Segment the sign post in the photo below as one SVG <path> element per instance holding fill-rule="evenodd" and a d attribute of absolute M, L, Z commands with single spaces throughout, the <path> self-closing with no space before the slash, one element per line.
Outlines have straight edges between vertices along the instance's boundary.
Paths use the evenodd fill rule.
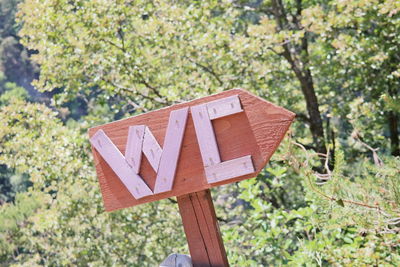
<path fill-rule="evenodd" d="M 194 266 L 229 266 L 219 229 L 209 189 L 213 187 L 254 177 L 262 170 L 280 143 L 294 118 L 293 113 L 255 96 L 244 90 L 235 89 L 187 102 L 96 127 L 89 130 L 96 168 L 106 211 L 116 210 L 166 198 L 176 196 Z"/>
<path fill-rule="evenodd" d="M 205 190 L 177 197 L 180 212 L 192 260 L 195 266 L 229 266 L 226 254 L 218 224 L 209 188 Z"/>

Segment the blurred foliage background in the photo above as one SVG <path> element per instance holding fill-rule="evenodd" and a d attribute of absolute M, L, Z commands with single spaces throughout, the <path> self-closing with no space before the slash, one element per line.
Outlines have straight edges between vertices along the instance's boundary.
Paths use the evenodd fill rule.
<path fill-rule="evenodd" d="M 170 252 L 188 253 L 177 207 L 174 201 L 165 200 L 109 213 L 104 212 L 86 132 L 89 127 L 232 88 L 240 87 L 295 112 L 297 119 L 273 159 L 257 178 L 214 189 L 213 194 L 229 260 L 232 266 L 400 266 L 400 150 L 399 146 L 400 86 L 400 1 L 396 0 L 264 0 L 199 1 L 91 0 L 0 0 L 0 266 L 157 266 Z"/>

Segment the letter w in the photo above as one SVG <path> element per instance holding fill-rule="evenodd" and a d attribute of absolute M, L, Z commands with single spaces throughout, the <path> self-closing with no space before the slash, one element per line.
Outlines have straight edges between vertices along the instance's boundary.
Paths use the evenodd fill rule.
<path fill-rule="evenodd" d="M 128 138 L 124 156 L 120 151 L 106 134 L 103 130 L 99 130 L 90 138 L 90 142 L 120 179 L 132 195 L 137 199 L 147 196 L 168 191 L 172 189 L 184 133 L 188 114 L 188 108 L 183 108 L 171 112 L 164 140 L 165 141 L 162 149 L 148 127 L 144 125 L 129 126 Z M 142 151 L 157 174 L 154 192 L 152 191 L 139 175 Z"/>

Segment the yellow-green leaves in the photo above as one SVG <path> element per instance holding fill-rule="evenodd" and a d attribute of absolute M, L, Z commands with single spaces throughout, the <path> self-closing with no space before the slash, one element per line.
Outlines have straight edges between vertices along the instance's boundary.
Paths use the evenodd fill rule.
<path fill-rule="evenodd" d="M 320 5 L 315 5 L 317 6 L 312 6 L 303 10 L 301 16 L 302 14 L 302 18 L 301 23 L 305 30 L 311 32 L 318 34 L 322 34 L 328 30 L 327 27 L 328 26 L 326 22 L 325 21 L 326 17 L 326 13 Z"/>
<path fill-rule="evenodd" d="M 132 209 L 127 209 L 109 214 L 104 212 L 99 187 L 97 183 L 85 133 L 82 135 L 79 128 L 69 129 L 60 122 L 53 111 L 43 105 L 16 101 L 0 109 L 0 163 L 27 174 L 33 184 L 27 192 L 17 194 L 14 204 L 5 204 L 0 207 L 0 259 L 4 264 L 59 265 L 83 265 L 102 266 L 107 265 L 154 266 L 160 262 L 172 251 L 180 249 L 184 242 L 181 231 L 175 231 L 181 224 L 176 206 L 168 205 L 168 201 L 158 202 Z"/>

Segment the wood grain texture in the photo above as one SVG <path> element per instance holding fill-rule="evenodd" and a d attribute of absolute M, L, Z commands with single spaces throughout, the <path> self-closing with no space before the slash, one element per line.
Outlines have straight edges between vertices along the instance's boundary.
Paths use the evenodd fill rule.
<path fill-rule="evenodd" d="M 101 154 L 101 156 L 107 163 L 107 164 L 119 178 L 119 182 L 122 182 L 127 190 L 129 190 L 130 194 L 138 199 L 154 194 L 153 193 L 138 174 L 135 173 L 133 168 L 129 165 L 125 158 L 120 151 L 112 142 L 105 133 L 100 129 L 90 140 L 92 145 L 96 148 L 97 152 Z"/>
<path fill-rule="evenodd" d="M 201 154 L 203 165 L 206 167 L 211 166 L 217 164 L 221 162 L 220 156 L 212 124 L 208 114 L 207 105 L 204 104 L 191 107 L 191 111 L 192 117 L 194 123 L 197 140 Z"/>
<path fill-rule="evenodd" d="M 193 266 L 196 267 L 222 267 L 229 266 L 226 254 L 221 235 L 216 217 L 215 210 L 212 201 L 211 195 L 209 190 L 205 190 L 181 196 L 177 198 L 179 208 L 192 260 Z"/>
<path fill-rule="evenodd" d="M 89 131 L 89 136 L 93 136 L 99 129 L 103 130 L 121 152 L 125 153 L 128 130 L 129 126 L 138 125 L 147 125 L 161 145 L 163 143 L 169 116 L 171 111 L 183 108 L 202 104 L 219 99 L 235 95 L 239 96 L 243 112 L 217 119 L 212 121 L 221 160 L 225 161 L 245 156 L 251 154 L 255 172 L 247 175 L 211 184 L 207 183 L 191 114 L 189 114 L 183 139 L 179 163 L 176 170 L 176 174 L 172 191 L 137 199 L 133 197 L 101 156 L 93 149 L 94 159 L 106 210 L 110 211 L 174 196 L 178 196 L 207 189 L 216 186 L 254 177 L 262 170 L 280 143 L 294 118 L 295 114 L 240 89 L 234 89 L 225 92 L 184 103 L 92 128 Z M 142 162 L 140 170 L 140 175 L 149 187 L 154 189 L 156 174 L 146 159 L 146 157 L 142 157 Z"/>
<path fill-rule="evenodd" d="M 147 159 L 155 172 L 159 171 L 158 170 L 161 157 L 162 153 L 162 149 L 152 133 L 148 127 L 145 127 L 145 132 L 143 144 L 143 153 L 146 155 Z"/>
<path fill-rule="evenodd" d="M 129 127 L 127 144 L 126 146 L 125 155 L 125 159 L 135 172 L 137 174 L 139 174 L 141 162 L 142 151 L 144 135 L 145 135 L 145 130 L 146 126 L 142 125 L 136 125 L 138 126 L 133 126 Z"/>
<path fill-rule="evenodd" d="M 209 183 L 214 183 L 233 178 L 242 176 L 247 174 L 254 173 L 254 169 L 250 155 L 242 157 L 222 162 L 218 164 L 211 166 L 205 168 L 206 177 Z"/>
<path fill-rule="evenodd" d="M 238 95 L 234 95 L 234 96 L 227 97 L 219 100 L 212 101 L 206 104 L 210 120 L 212 120 L 220 118 L 237 113 L 241 112 L 243 111 L 241 107 L 240 101 Z"/>
<path fill-rule="evenodd" d="M 250 155 L 223 162 L 221 162 L 215 135 L 211 120 L 243 112 L 238 95 L 235 95 L 223 98 L 209 102 L 205 104 L 198 105 L 191 108 L 196 134 L 205 170 L 206 178 L 209 183 L 214 183 L 253 173 L 254 169 Z M 208 116 L 203 114 L 207 111 Z"/>
<path fill-rule="evenodd" d="M 171 190 L 176 172 L 176 168 L 178 164 L 182 142 L 183 136 L 185 131 L 189 108 L 188 107 L 177 110 L 171 112 L 164 141 L 164 144 L 159 167 L 156 178 L 154 193 L 156 194 L 164 192 Z"/>

